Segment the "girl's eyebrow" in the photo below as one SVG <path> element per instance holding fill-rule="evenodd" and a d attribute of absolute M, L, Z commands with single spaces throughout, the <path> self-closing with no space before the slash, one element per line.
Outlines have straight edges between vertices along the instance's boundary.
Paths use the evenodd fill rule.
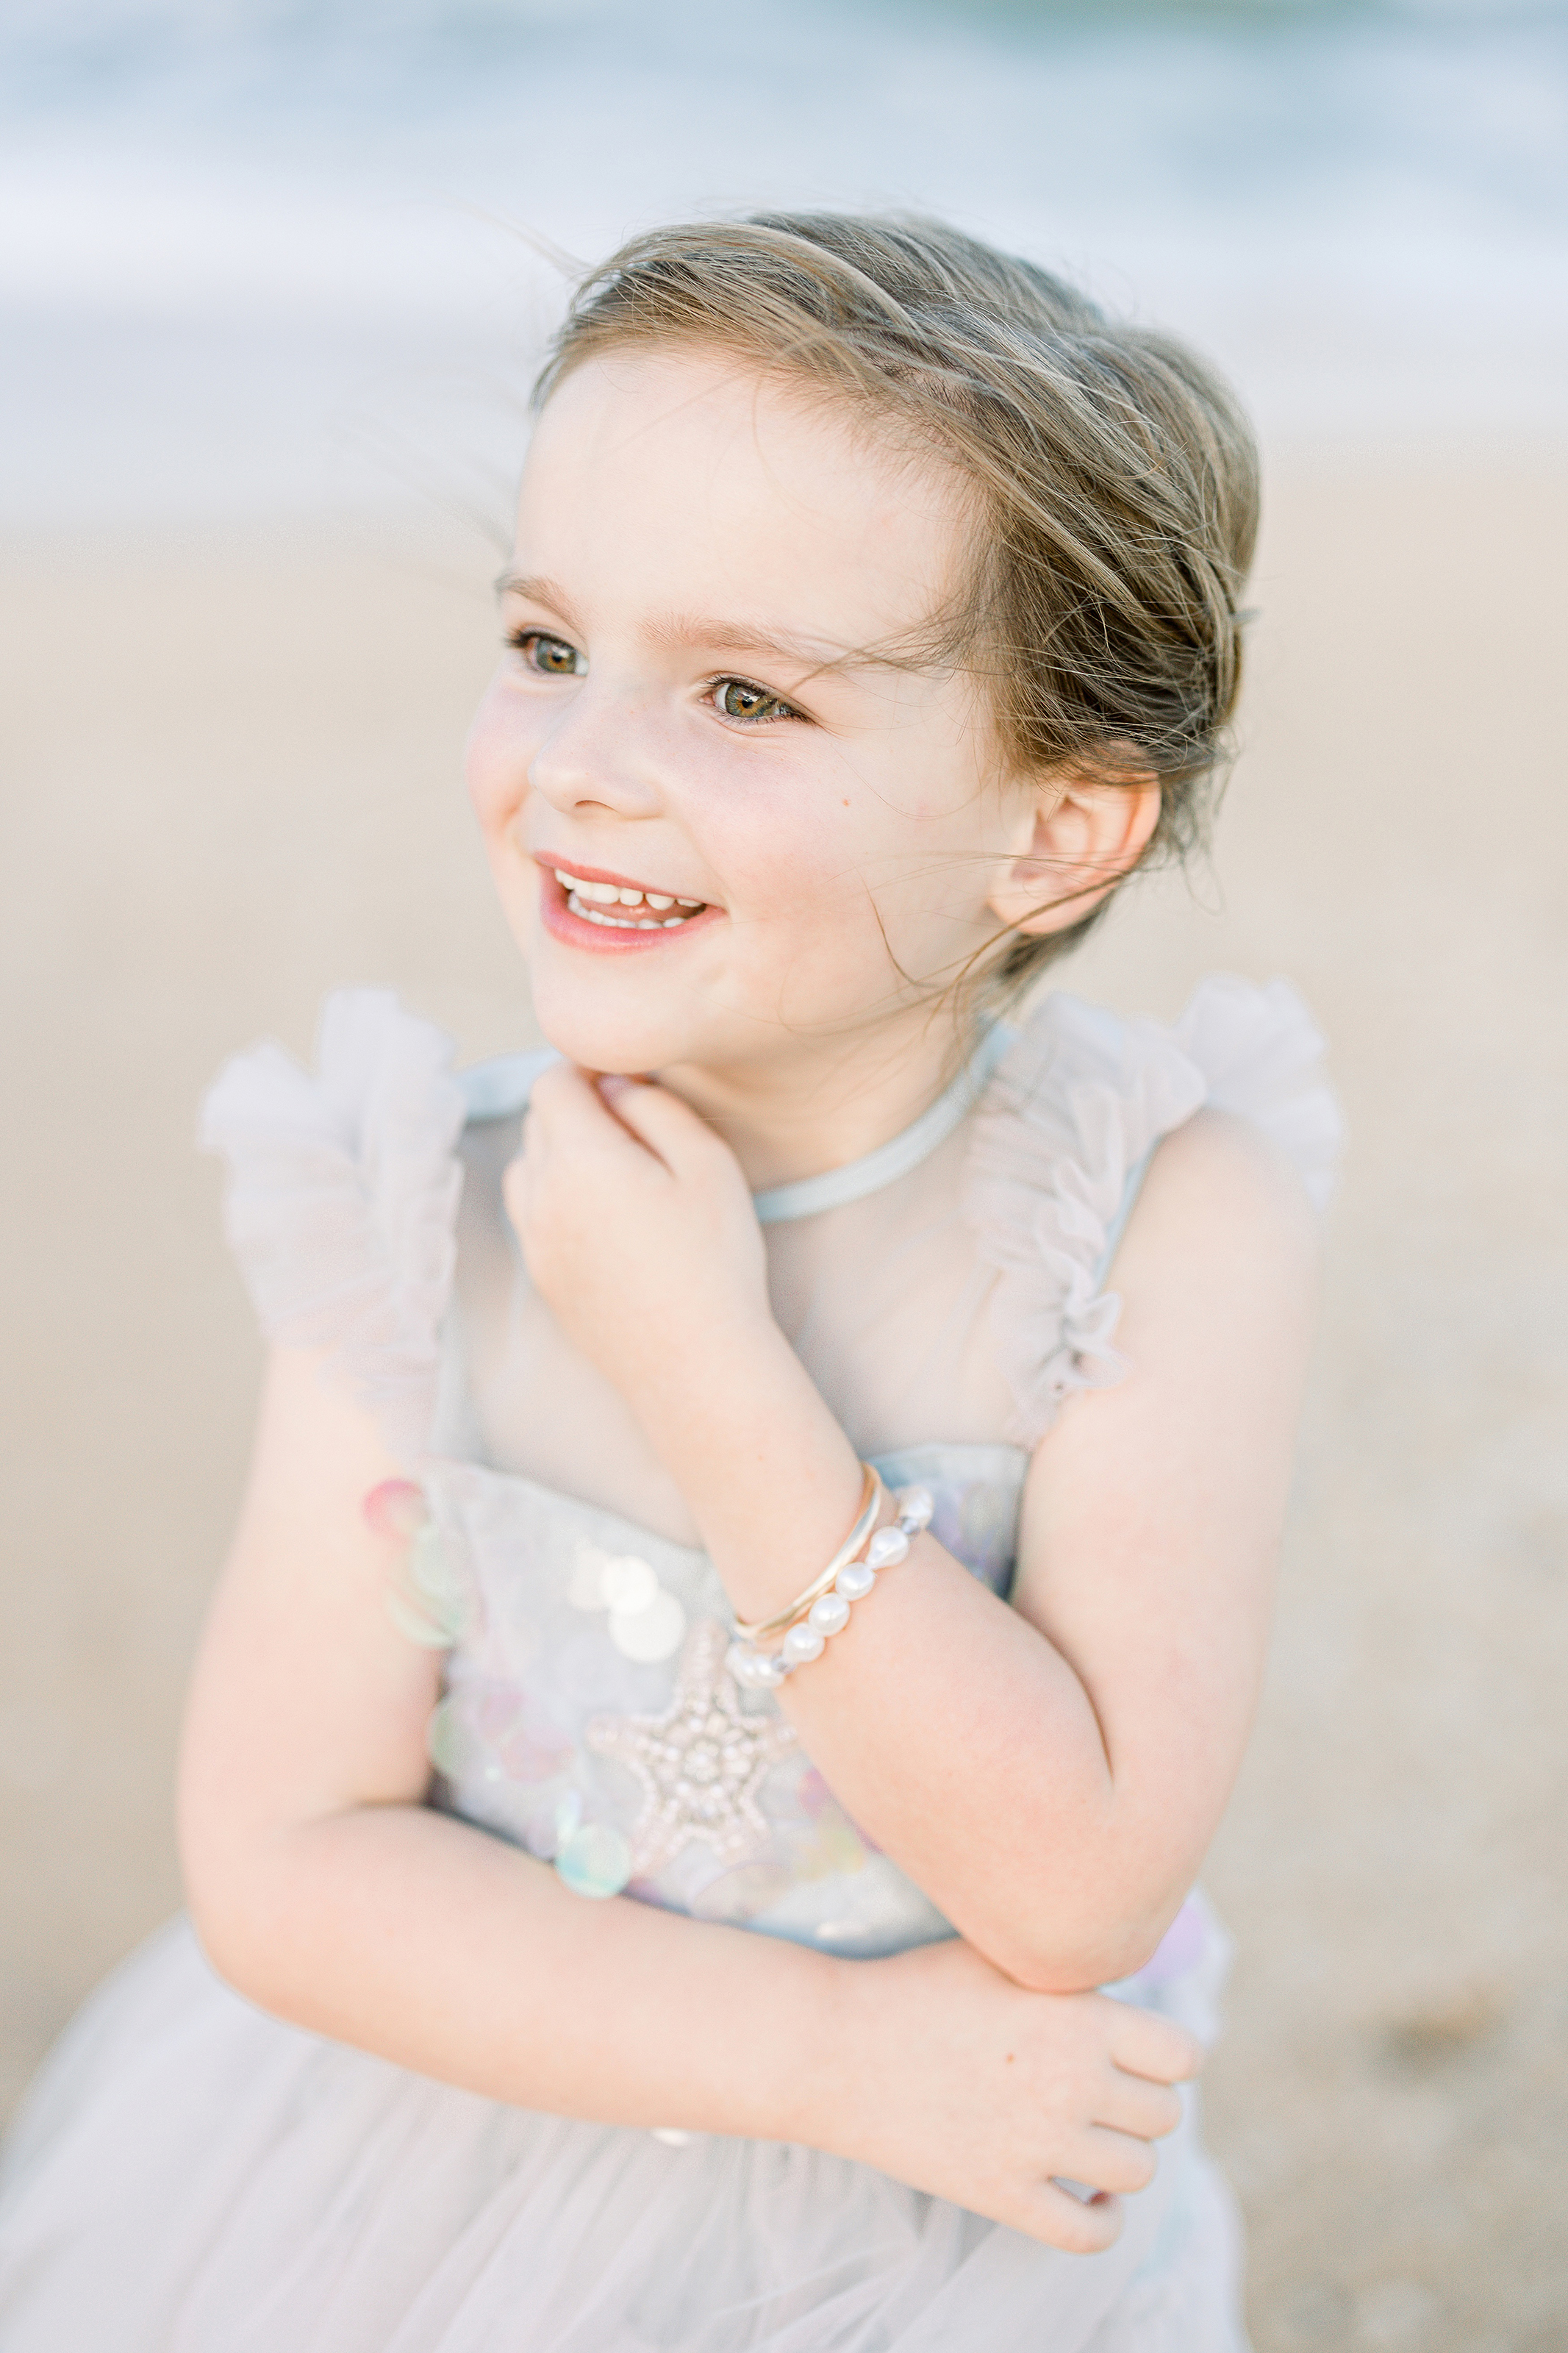
<path fill-rule="evenodd" d="M 775 627 L 706 616 L 672 615 L 650 624 L 644 633 L 653 644 L 682 649 L 715 649 L 777 656 L 817 672 L 869 669 L 913 670 L 923 667 L 919 649 L 901 650 L 891 643 L 881 647 L 844 647 L 827 639 L 799 636 Z M 580 626 L 565 590 L 551 578 L 504 569 L 495 582 L 498 594 L 512 594 L 547 608 L 580 633 Z"/>
<path fill-rule="evenodd" d="M 774 627 L 703 616 L 672 615 L 652 625 L 647 633 L 652 642 L 682 649 L 714 649 L 778 656 L 816 670 L 848 668 L 876 658 L 823 638 L 798 636 Z"/>
<path fill-rule="evenodd" d="M 580 624 L 566 593 L 559 584 L 545 576 L 521 574 L 507 566 L 496 576 L 495 588 L 497 596 L 514 595 L 555 612 L 568 626 L 580 630 Z"/>

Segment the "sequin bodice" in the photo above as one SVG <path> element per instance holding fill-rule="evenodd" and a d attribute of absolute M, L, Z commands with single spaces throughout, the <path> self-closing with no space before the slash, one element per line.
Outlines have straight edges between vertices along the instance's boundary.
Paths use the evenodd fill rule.
<path fill-rule="evenodd" d="M 739 1690 L 723 1665 L 733 1615 L 707 1556 L 517 1477 L 456 1462 L 434 1466 L 426 1478 L 450 1586 L 444 1598 L 455 1635 L 431 1737 L 441 1805 L 551 1861 L 587 1894 L 618 1885 L 630 1867 L 629 1893 L 667 1908 L 861 1956 L 887 1953 L 950 1934 L 946 1919 L 840 1809 L 770 1695 Z M 923 1447 L 878 1463 L 889 1484 L 921 1481 L 936 1499 L 935 1534 L 994 1592 L 1007 1590 L 1026 1457 L 1013 1447 Z"/>

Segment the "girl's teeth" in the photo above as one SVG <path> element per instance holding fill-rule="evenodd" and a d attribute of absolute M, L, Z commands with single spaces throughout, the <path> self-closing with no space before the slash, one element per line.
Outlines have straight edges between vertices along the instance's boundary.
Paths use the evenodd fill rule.
<path fill-rule="evenodd" d="M 611 928 L 678 928 L 687 918 L 682 915 L 664 915 L 662 924 L 653 913 L 637 918 L 599 912 L 612 905 L 662 911 L 677 906 L 693 911 L 700 908 L 707 902 L 614 885 L 584 881 L 565 870 L 554 870 L 557 881 L 566 892 L 569 910 L 580 917 Z"/>
<path fill-rule="evenodd" d="M 636 903 L 641 897 L 641 892 L 625 892 L 616 885 L 582 881 L 563 870 L 556 870 L 556 879 L 569 893 L 575 893 L 582 899 L 609 905 L 617 903 L 625 900 L 626 903 Z"/>
<path fill-rule="evenodd" d="M 579 888 L 574 888 L 568 894 L 568 910 L 580 918 L 605 927 L 653 929 L 680 927 L 688 918 L 678 916 L 666 917 L 662 920 L 650 916 L 635 919 L 628 915 L 613 915 L 587 903 L 581 896 Z"/>

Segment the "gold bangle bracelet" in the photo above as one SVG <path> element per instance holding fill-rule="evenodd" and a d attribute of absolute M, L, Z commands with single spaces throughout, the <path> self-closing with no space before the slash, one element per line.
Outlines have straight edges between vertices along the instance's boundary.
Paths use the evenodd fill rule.
<path fill-rule="evenodd" d="M 784 1610 L 767 1620 L 748 1624 L 737 1621 L 734 1629 L 738 1641 L 752 1646 L 787 1630 L 808 1612 L 813 1604 L 832 1588 L 840 1571 L 850 1564 L 869 1540 L 881 1513 L 885 1493 L 879 1473 L 868 1464 L 864 1464 L 860 1510 L 847 1539 L 820 1575 Z"/>

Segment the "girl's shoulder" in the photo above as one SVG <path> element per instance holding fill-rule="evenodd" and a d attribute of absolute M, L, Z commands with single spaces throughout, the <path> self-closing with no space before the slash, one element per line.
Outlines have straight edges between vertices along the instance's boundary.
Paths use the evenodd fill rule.
<path fill-rule="evenodd" d="M 1120 1381 L 1127 1368 L 1111 1344 L 1121 1303 L 1105 1286 L 1119 1242 L 1157 1147 L 1205 1108 L 1230 1113 L 1262 1130 L 1291 1166 L 1315 1208 L 1327 1204 L 1342 1145 L 1342 1115 L 1322 1071 L 1323 1042 L 1300 997 L 1281 979 L 1259 987 L 1229 975 L 1206 978 L 1174 1024 L 1121 1015 L 1054 991 L 1020 1024 L 974 1114 L 963 1184 L 963 1209 L 982 1254 L 999 1271 L 993 1316 L 999 1357 L 1017 1408 L 1007 1436 L 1027 1449 L 1038 1441 L 1071 1393 Z"/>
<path fill-rule="evenodd" d="M 971 1188 L 1011 1181 L 1037 1193 L 1043 1181 L 1080 1192 L 1114 1216 L 1125 1199 L 1128 1180 L 1161 1140 L 1205 1106 L 1244 1117 L 1268 1133 L 1293 1165 L 1315 1206 L 1326 1206 L 1343 1135 L 1338 1105 L 1323 1073 L 1324 1043 L 1301 999 L 1283 979 L 1259 986 L 1226 974 L 1203 981 L 1175 1023 L 1121 1015 L 1054 991 L 1018 1026 L 978 1108 L 971 1159 Z"/>
<path fill-rule="evenodd" d="M 391 991 L 355 989 L 329 996 L 320 1018 L 314 1070 L 306 1070 L 277 1042 L 263 1041 L 228 1060 L 202 1103 L 198 1141 L 228 1163 L 224 1226 L 267 1337 L 287 1345 L 331 1350 L 399 1452 L 416 1456 L 427 1440 L 439 1373 L 439 1332 L 453 1277 L 455 1221 L 463 1176 L 456 1148 L 469 1111 L 450 1039 L 437 1025 L 406 1012 Z"/>
<path fill-rule="evenodd" d="M 552 1049 L 503 1055 L 459 1071 L 454 1041 L 437 1024 L 406 1010 L 390 989 L 341 989 L 324 1000 L 311 1069 L 303 1066 L 278 1042 L 265 1039 L 227 1060 L 203 1100 L 198 1142 L 227 1162 L 224 1228 L 267 1339 L 286 1345 L 328 1352 L 355 1394 L 373 1410 L 392 1450 L 412 1462 L 425 1453 L 440 1417 L 442 1382 L 451 1366 L 441 1337 L 456 1270 L 461 1203 L 474 1211 L 468 1222 L 500 1229 L 500 1183 L 534 1077 L 555 1057 Z"/>

